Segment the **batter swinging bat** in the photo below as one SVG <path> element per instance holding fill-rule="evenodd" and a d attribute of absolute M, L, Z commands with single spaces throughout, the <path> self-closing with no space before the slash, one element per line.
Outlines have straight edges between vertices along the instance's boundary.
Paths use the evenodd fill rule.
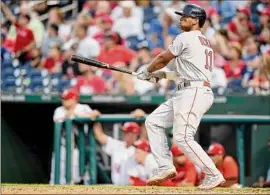
<path fill-rule="evenodd" d="M 98 60 L 87 58 L 76 55 L 72 55 L 71 60 L 75 62 L 81 63 L 92 66 L 105 69 L 113 70 L 128 74 L 135 76 L 139 74 L 137 73 L 124 68 L 116 67 L 106 63 L 98 61 Z M 175 80 L 176 77 L 173 71 L 171 72 L 166 72 L 166 78 L 170 80 Z"/>

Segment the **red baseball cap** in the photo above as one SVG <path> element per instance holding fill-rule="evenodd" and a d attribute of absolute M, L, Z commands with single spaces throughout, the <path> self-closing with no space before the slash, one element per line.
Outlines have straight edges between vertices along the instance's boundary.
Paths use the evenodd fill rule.
<path fill-rule="evenodd" d="M 61 98 L 65 100 L 72 99 L 74 99 L 78 101 L 79 99 L 79 92 L 78 94 L 77 90 L 73 89 L 68 89 L 66 90 L 62 93 Z"/>
<path fill-rule="evenodd" d="M 134 144 L 135 147 L 142 150 L 146 152 L 150 152 L 151 149 L 148 141 L 146 140 L 137 140 Z"/>
<path fill-rule="evenodd" d="M 221 144 L 217 143 L 214 143 L 210 145 L 207 151 L 208 154 L 211 155 L 216 155 L 225 154 L 225 150 L 223 146 Z"/>
<path fill-rule="evenodd" d="M 260 11 L 260 15 L 266 15 L 270 16 L 270 9 L 269 8 L 265 8 Z"/>
<path fill-rule="evenodd" d="M 172 145 L 170 150 L 171 150 L 173 156 L 179 156 L 184 155 L 184 154 L 179 147 L 175 144 Z"/>
<path fill-rule="evenodd" d="M 133 122 L 127 122 L 122 126 L 122 130 L 125 132 L 132 132 L 137 134 L 138 136 L 140 132 L 140 127 L 137 123 Z"/>
<path fill-rule="evenodd" d="M 238 10 L 236 11 L 243 13 L 244 13 L 248 16 L 252 15 L 251 14 L 251 12 L 249 8 L 247 7 L 240 7 L 236 9 Z"/>

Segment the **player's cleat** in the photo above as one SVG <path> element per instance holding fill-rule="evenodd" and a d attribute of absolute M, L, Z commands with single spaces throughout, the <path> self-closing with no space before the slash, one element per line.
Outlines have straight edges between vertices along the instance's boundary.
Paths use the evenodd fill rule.
<path fill-rule="evenodd" d="M 208 190 L 206 189 L 211 189 L 220 185 L 224 183 L 225 183 L 225 181 L 224 177 L 220 174 L 219 174 L 215 176 L 210 175 L 206 175 L 206 176 L 201 185 L 197 187 L 200 189 L 203 189 Z"/>
<path fill-rule="evenodd" d="M 171 179 L 175 177 L 177 173 L 176 172 L 175 168 L 171 168 L 171 169 L 160 171 L 155 175 L 147 181 L 147 185 L 150 186 L 158 186 L 164 181 L 168 179 Z"/>

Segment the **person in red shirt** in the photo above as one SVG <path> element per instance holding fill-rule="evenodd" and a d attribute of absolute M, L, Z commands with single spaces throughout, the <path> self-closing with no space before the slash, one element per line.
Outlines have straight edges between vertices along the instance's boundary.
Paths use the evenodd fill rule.
<path fill-rule="evenodd" d="M 255 32 L 255 27 L 251 21 L 250 20 L 251 11 L 250 10 L 248 7 L 241 7 L 237 9 L 237 14 L 228 25 L 228 33 L 230 40 L 234 41 L 238 41 L 242 44 L 245 40 Z"/>
<path fill-rule="evenodd" d="M 30 16 L 26 14 L 20 14 L 18 21 L 16 18 L 8 7 L 1 1 L 1 7 L 7 18 L 9 20 L 13 23 L 16 28 L 16 36 L 15 40 L 5 40 L 10 43 L 10 50 L 17 56 L 20 61 L 24 62 L 28 59 L 30 54 L 29 53 L 31 50 L 35 45 L 35 41 L 34 36 L 32 31 L 28 26 L 28 25 L 30 21 Z"/>
<path fill-rule="evenodd" d="M 60 72 L 61 66 L 63 62 L 63 57 L 60 50 L 60 46 L 56 45 L 50 49 L 48 57 L 45 58 L 41 63 L 41 67 L 46 69 L 51 73 L 53 73 Z"/>
<path fill-rule="evenodd" d="M 245 64 L 243 60 L 242 59 L 241 61 L 242 53 L 241 45 L 237 43 L 232 43 L 230 50 L 229 57 L 230 55 L 230 60 L 225 62 L 224 67 L 223 66 L 228 81 L 234 79 L 240 79 L 242 75 L 242 72 L 245 66 Z"/>
<path fill-rule="evenodd" d="M 176 144 L 173 144 L 171 147 L 171 152 L 173 156 L 173 161 L 175 168 L 176 166 L 177 175 L 176 177 L 172 179 L 172 184 L 173 182 L 174 186 L 195 186 L 197 178 L 197 175 L 195 167 L 192 163 L 192 162 L 187 159 L 187 158 L 181 150 Z"/>
<path fill-rule="evenodd" d="M 211 158 L 220 172 L 221 172 L 226 181 L 225 183 L 220 186 L 227 187 L 233 187 L 233 186 L 238 184 L 239 173 L 238 170 L 238 166 L 236 162 L 232 156 L 226 155 L 225 154 L 225 150 L 223 146 L 221 144 L 217 143 L 214 143 L 210 145 L 207 152 L 208 154 Z"/>
<path fill-rule="evenodd" d="M 80 92 L 80 94 L 86 95 L 99 94 L 105 93 L 107 90 L 107 88 L 106 83 L 102 77 L 95 75 L 95 72 L 92 67 L 83 64 L 79 64 L 79 68 L 83 75 L 78 77 L 76 85 L 74 87 L 76 90 Z"/>
<path fill-rule="evenodd" d="M 121 42 L 119 42 L 119 39 L 116 33 L 112 32 L 111 32 L 104 34 L 104 46 L 99 55 L 97 58 L 97 60 L 110 64 L 112 64 L 118 61 L 121 61 L 127 63 L 125 64 L 129 64 L 134 57 L 136 56 L 136 52 L 133 51 L 128 48 L 124 45 L 121 45 Z"/>

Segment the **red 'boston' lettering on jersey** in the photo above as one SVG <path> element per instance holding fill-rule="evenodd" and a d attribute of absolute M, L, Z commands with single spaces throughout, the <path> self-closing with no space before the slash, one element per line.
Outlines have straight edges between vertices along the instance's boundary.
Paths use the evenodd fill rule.
<path fill-rule="evenodd" d="M 210 48 L 211 48 L 211 45 L 209 40 L 203 37 L 199 36 L 198 37 L 202 45 L 206 46 Z"/>

